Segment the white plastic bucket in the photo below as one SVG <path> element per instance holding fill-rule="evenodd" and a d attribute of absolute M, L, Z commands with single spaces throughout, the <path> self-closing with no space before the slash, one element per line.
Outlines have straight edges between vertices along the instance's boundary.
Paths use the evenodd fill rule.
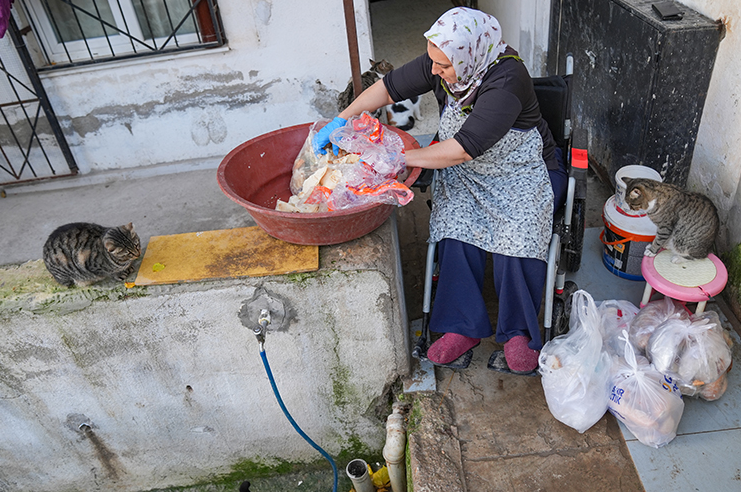
<path fill-rule="evenodd" d="M 646 246 L 652 242 L 656 234 L 656 227 L 647 216 L 635 216 L 627 215 L 616 206 L 616 196 L 612 196 L 606 202 L 603 209 L 603 221 L 606 227 L 599 236 L 604 245 L 603 252 L 603 263 L 608 270 L 619 277 L 631 280 L 644 281 L 641 271 L 641 266 Z"/>
<path fill-rule="evenodd" d="M 615 176 L 616 192 L 616 206 L 623 212 L 628 215 L 635 216 L 645 216 L 645 211 L 639 210 L 631 210 L 625 201 L 626 189 L 626 184 L 623 178 L 645 178 L 658 181 L 662 181 L 661 175 L 656 171 L 650 167 L 639 165 L 629 165 L 621 168 L 617 171 Z"/>

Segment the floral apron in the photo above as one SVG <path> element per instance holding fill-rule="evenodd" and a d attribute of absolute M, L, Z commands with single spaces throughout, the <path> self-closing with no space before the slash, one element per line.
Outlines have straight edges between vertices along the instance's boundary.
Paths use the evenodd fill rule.
<path fill-rule="evenodd" d="M 552 234 L 553 194 L 548 173 L 542 157 L 543 143 L 537 128 L 527 130 L 510 129 L 496 144 L 479 157 L 460 164 L 435 171 L 435 183 L 430 221 L 430 242 L 437 242 L 445 238 L 452 238 L 475 246 L 489 252 L 513 257 L 534 258 L 547 261 L 548 248 Z M 466 120 L 467 114 L 446 107 L 440 119 L 439 132 L 440 141 L 452 138 Z"/>

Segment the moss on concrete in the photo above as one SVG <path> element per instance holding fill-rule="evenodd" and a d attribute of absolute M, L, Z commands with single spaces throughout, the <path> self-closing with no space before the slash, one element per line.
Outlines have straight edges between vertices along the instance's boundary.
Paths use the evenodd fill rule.
<path fill-rule="evenodd" d="M 239 490 L 240 485 L 245 481 L 249 481 L 253 490 L 268 491 L 293 490 L 299 481 L 311 481 L 316 485 L 323 484 L 324 489 L 320 486 L 317 490 L 326 490 L 327 483 L 331 484 L 333 480 L 333 474 L 330 466 L 326 460 L 319 460 L 309 463 L 293 463 L 277 459 L 263 463 L 249 460 L 245 460 L 232 465 L 232 471 L 219 476 L 208 477 L 186 486 L 152 489 L 146 492 L 233 492 Z M 315 490 L 313 486 L 301 487 L 301 490 Z"/>
<path fill-rule="evenodd" d="M 97 300 L 111 301 L 147 295 L 146 287 L 126 288 L 123 282 L 108 280 L 85 288 L 77 287 L 68 288 L 58 284 L 48 272 L 42 260 L 33 260 L 20 265 L 0 267 L 0 319 L 18 311 L 27 311 L 36 314 L 46 314 L 50 313 L 63 314 L 83 309 Z"/>
<path fill-rule="evenodd" d="M 311 272 L 287 274 L 284 275 L 288 280 L 302 288 L 306 288 L 309 287 L 312 280 L 322 281 L 323 279 L 331 277 L 338 274 L 341 274 L 347 277 L 351 277 L 357 275 L 361 271 L 356 270 L 326 269 Z"/>
<path fill-rule="evenodd" d="M 308 287 L 309 282 L 321 274 L 318 272 L 310 272 L 308 273 L 303 273 L 287 274 L 286 277 L 289 281 L 303 288 Z"/>
<path fill-rule="evenodd" d="M 726 267 L 728 272 L 728 281 L 723 294 L 737 317 L 741 317 L 741 244 L 737 244 L 736 247 L 722 255 L 722 260 Z"/>
<path fill-rule="evenodd" d="M 408 417 L 407 424 L 407 430 L 408 434 L 415 432 L 419 426 L 422 420 L 423 416 L 423 411 L 422 406 L 419 399 L 423 398 L 427 398 L 427 396 L 421 395 L 418 397 L 413 399 L 411 410 Z"/>
<path fill-rule="evenodd" d="M 223 475 L 208 477 L 197 481 L 191 485 L 159 489 L 151 489 L 146 492 L 236 492 L 244 481 L 250 481 L 252 490 L 264 492 L 282 492 L 289 490 L 322 491 L 331 490 L 333 479 L 331 467 L 326 459 L 321 458 L 309 463 L 290 462 L 278 459 L 270 459 L 263 462 L 244 460 L 231 465 L 232 471 Z M 383 462 L 382 453 L 371 450 L 354 435 L 343 447 L 339 455 L 333 458 L 338 471 L 338 490 L 348 490 L 353 487 L 344 470 L 347 463 L 354 459 L 360 458 L 370 464 Z"/>

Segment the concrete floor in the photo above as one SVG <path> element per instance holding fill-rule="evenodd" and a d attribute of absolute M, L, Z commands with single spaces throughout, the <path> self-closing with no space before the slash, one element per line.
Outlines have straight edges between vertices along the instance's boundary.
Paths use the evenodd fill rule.
<path fill-rule="evenodd" d="M 681 425 L 681 435 L 667 446 L 656 451 L 639 443 L 608 414 L 582 435 L 555 420 L 546 407 L 540 379 L 502 375 L 485 368 L 490 353 L 498 346 L 486 339 L 476 350 L 472 364 L 466 371 L 437 370 L 432 410 L 447 409 L 446 425 L 458 450 L 457 461 L 462 478 L 460 487 L 434 488 L 433 483 L 443 478 L 440 463 L 428 462 L 426 490 L 511 491 L 586 491 L 739 490 L 738 448 L 741 382 L 735 375 L 725 396 L 717 402 L 689 400 Z M 89 221 L 112 225 L 134 221 L 145 244 L 149 237 L 146 231 L 169 234 L 255 225 L 242 208 L 225 198 L 212 174 L 218 162 L 206 162 L 187 168 L 165 166 L 132 172 L 123 178 L 119 173 L 63 179 L 32 185 L 6 188 L 7 198 L 0 198 L 3 220 L 0 224 L 0 264 L 17 263 L 40 258 L 43 242 L 54 225 L 72 221 Z M 424 50 L 422 34 L 450 4 L 448 0 L 388 0 L 370 3 L 376 56 L 400 64 Z M 612 276 L 601 264 L 597 235 L 602 226 L 601 209 L 611 190 L 590 174 L 584 265 L 576 283 L 599 299 L 626 299 L 637 304 L 636 289 L 642 290 L 642 285 Z M 423 275 L 429 211 L 425 202 L 430 193 L 418 193 L 413 202 L 397 211 L 407 308 L 411 321 L 421 317 Z M 424 120 L 409 132 L 424 143 L 430 139 L 438 123 L 434 101 L 423 107 Z M 399 49 L 405 43 L 393 39 L 394 34 L 422 40 L 407 56 Z M 496 296 L 487 278 L 487 292 L 492 319 L 496 314 Z M 442 448 L 429 444 L 429 455 L 441 456 Z M 145 203 L 131 199 L 137 196 L 153 197 Z"/>

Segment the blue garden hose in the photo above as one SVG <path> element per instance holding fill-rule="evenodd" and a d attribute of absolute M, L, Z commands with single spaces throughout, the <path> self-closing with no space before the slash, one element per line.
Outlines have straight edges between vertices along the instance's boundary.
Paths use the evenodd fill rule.
<path fill-rule="evenodd" d="M 260 347 L 260 354 L 274 393 L 277 400 L 285 416 L 297 432 L 331 464 L 333 472 L 334 478 L 333 492 L 337 492 L 338 482 L 338 473 L 336 465 L 331 456 L 304 433 L 291 416 L 284 404 L 278 390 L 271 370 L 267 358 L 266 353 L 261 342 Z"/>

